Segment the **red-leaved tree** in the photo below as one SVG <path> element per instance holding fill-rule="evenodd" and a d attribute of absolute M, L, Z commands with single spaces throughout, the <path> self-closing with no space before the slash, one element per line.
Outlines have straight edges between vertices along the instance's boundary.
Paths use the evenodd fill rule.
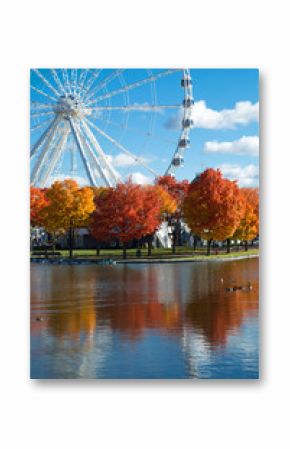
<path fill-rule="evenodd" d="M 135 239 L 140 239 L 145 236 L 153 233 L 157 229 L 161 222 L 161 202 L 153 191 L 145 187 L 128 182 L 123 184 L 119 184 L 114 188 L 110 188 L 104 191 L 99 195 L 95 197 L 95 203 L 96 209 L 92 216 L 90 227 L 91 234 L 97 241 L 110 242 L 117 240 L 121 242 L 123 246 L 123 257 L 126 258 L 126 249 L 129 242 Z"/>

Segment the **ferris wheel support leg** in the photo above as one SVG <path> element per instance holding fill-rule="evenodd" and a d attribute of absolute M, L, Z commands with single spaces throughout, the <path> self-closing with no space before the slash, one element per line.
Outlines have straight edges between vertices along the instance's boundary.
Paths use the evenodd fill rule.
<path fill-rule="evenodd" d="M 80 130 L 79 129 L 79 134 L 82 141 L 82 144 L 92 160 L 99 175 L 103 180 L 108 187 L 112 187 L 114 184 L 107 174 L 103 169 L 99 161 L 90 145 L 90 144 L 87 137 L 85 133 Z M 94 178 L 95 184 L 96 185 L 98 184 L 96 180 L 96 178 Z"/>
<path fill-rule="evenodd" d="M 110 177 L 113 181 L 112 185 L 120 182 L 119 178 L 116 174 L 110 163 L 109 163 L 107 158 L 94 135 L 85 120 L 83 120 L 82 123 L 84 130 L 90 141 L 92 146 L 95 150 L 99 156 L 102 162 Z"/>
<path fill-rule="evenodd" d="M 41 154 L 39 158 L 34 167 L 31 177 L 31 184 L 35 186 L 39 176 L 39 175 L 47 159 L 49 150 L 51 146 L 52 143 L 57 135 L 57 129 L 59 125 L 59 119 L 57 119 L 51 132 L 47 140 L 46 141 Z"/>
<path fill-rule="evenodd" d="M 83 145 L 82 139 L 81 139 L 79 130 L 74 121 L 71 117 L 69 121 L 71 129 L 79 151 L 88 177 L 91 184 L 91 185 L 96 186 L 97 184 L 94 178 L 94 175 L 91 169 L 90 165 L 85 149 Z"/>
<path fill-rule="evenodd" d="M 55 127 L 56 123 L 58 120 L 56 117 L 48 127 L 44 133 L 43 133 L 39 139 L 32 148 L 30 156 L 33 157 L 41 146 L 42 146 L 49 137 L 53 131 L 53 130 Z"/>
<path fill-rule="evenodd" d="M 56 166 L 56 165 L 60 158 L 66 143 L 70 130 L 69 126 L 64 132 L 63 130 L 63 134 L 57 145 L 54 150 L 51 160 L 50 164 L 48 168 L 44 174 L 40 179 L 39 181 L 39 185 L 42 189 L 43 188 L 47 185 L 46 184 L 54 170 Z"/>

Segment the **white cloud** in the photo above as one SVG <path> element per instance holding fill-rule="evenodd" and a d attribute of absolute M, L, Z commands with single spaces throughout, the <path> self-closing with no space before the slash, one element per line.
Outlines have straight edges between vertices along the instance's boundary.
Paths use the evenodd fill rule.
<path fill-rule="evenodd" d="M 209 141 L 205 143 L 204 147 L 204 151 L 210 153 L 224 153 L 242 155 L 248 154 L 252 156 L 258 156 L 259 152 L 259 136 L 242 136 L 239 140 L 223 142 L 213 141 Z"/>
<path fill-rule="evenodd" d="M 149 177 L 139 172 L 135 172 L 131 174 L 130 177 L 133 183 L 138 184 L 145 185 L 143 184 L 148 184 L 152 183 L 152 178 Z"/>
<path fill-rule="evenodd" d="M 118 155 L 114 156 L 110 155 L 106 155 L 107 159 L 112 166 L 117 167 L 128 167 L 136 163 L 138 166 L 138 162 L 135 161 L 134 156 L 130 156 L 129 154 L 123 153 L 119 153 Z M 150 159 L 143 156 L 138 156 L 138 157 L 142 162 L 147 163 L 151 162 L 151 160 Z"/>
<path fill-rule="evenodd" d="M 240 101 L 235 104 L 234 108 L 230 109 L 215 110 L 207 107 L 206 101 L 202 100 L 196 102 L 192 108 L 192 120 L 193 118 L 195 128 L 214 129 L 233 129 L 240 125 L 245 126 L 252 122 L 258 122 L 259 118 L 259 103 L 253 103 L 249 101 Z M 165 128 L 172 130 L 180 129 L 182 118 L 182 111 L 180 111 L 175 115 L 170 117 L 165 123 Z"/>
<path fill-rule="evenodd" d="M 219 167 L 225 177 L 233 180 L 237 180 L 240 186 L 248 187 L 252 186 L 256 186 L 258 184 L 259 176 L 259 167 L 256 165 L 250 164 L 246 166 L 242 167 L 238 165 L 232 164 L 223 164 L 219 166 Z"/>
<path fill-rule="evenodd" d="M 192 115 L 196 127 L 214 129 L 234 128 L 238 125 L 246 125 L 252 122 L 258 121 L 259 117 L 259 103 L 254 104 L 249 101 L 236 102 L 234 109 L 225 109 L 218 111 L 207 107 L 205 101 L 201 100 L 196 103 L 193 107 L 193 111 Z"/>
<path fill-rule="evenodd" d="M 66 179 L 71 179 L 75 180 L 78 184 L 80 186 L 85 186 L 89 185 L 89 181 L 87 178 L 79 176 L 76 176 L 64 174 L 58 174 L 60 175 L 55 175 L 50 177 L 46 185 L 48 186 L 52 185 L 55 181 L 63 181 Z"/>
<path fill-rule="evenodd" d="M 121 153 L 114 157 L 112 157 L 112 164 L 116 167 L 126 167 L 131 165 L 134 163 L 134 159 L 131 156 L 124 153 Z"/>

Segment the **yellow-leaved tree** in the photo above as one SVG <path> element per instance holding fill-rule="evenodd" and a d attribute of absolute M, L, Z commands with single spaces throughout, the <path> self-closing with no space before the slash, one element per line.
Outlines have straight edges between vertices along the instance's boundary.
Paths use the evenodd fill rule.
<path fill-rule="evenodd" d="M 245 242 L 245 251 L 249 250 L 248 249 L 248 241 L 254 239 L 258 235 L 259 231 L 259 192 L 257 188 L 241 188 L 240 191 L 243 197 L 245 204 L 244 212 L 241 218 L 240 223 L 233 236 L 234 239 L 238 239 Z"/>
<path fill-rule="evenodd" d="M 67 180 L 54 182 L 51 187 L 47 189 L 46 196 L 49 201 L 49 205 L 42 210 L 42 219 L 46 230 L 54 236 L 63 233 L 68 232 L 69 236 L 69 248 L 70 258 L 73 254 L 74 229 L 80 227 L 88 226 L 88 220 L 95 208 L 94 201 L 94 191 L 89 187 L 80 187 L 76 181 L 69 179 L 65 179 Z"/>

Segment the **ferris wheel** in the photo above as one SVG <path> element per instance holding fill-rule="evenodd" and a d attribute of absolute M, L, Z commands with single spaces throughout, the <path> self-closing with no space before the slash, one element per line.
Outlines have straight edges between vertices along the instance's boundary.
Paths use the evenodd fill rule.
<path fill-rule="evenodd" d="M 157 176 L 170 174 L 174 176 L 176 170 L 184 165 L 184 152 L 190 145 L 189 133 L 193 126 L 192 111 L 193 105 L 192 82 L 189 69 L 148 70 L 138 69 L 31 69 L 31 184 L 40 187 L 47 187 L 55 180 L 64 177 L 85 179 L 87 184 L 94 186 L 113 186 L 131 177 L 133 181 L 144 180 L 149 182 Z M 171 134 L 164 129 L 170 121 L 176 121 Z"/>

